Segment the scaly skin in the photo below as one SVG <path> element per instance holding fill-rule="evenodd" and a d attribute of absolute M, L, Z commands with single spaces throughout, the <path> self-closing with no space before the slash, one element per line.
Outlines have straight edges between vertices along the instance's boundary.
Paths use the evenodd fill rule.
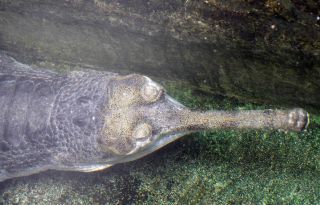
<path fill-rule="evenodd" d="M 49 71 L 33 69 L 16 61 L 0 52 L 0 127 L 0 181 L 15 177 L 27 175 L 50 169 L 63 170 L 93 171 L 105 168 L 114 164 L 133 160 L 146 155 L 188 133 L 206 129 L 233 128 L 245 129 L 250 128 L 257 129 L 261 128 L 299 131 L 305 129 L 308 123 L 308 114 L 301 109 L 294 109 L 290 111 L 272 110 L 258 111 L 242 111 L 234 112 L 214 111 L 202 112 L 192 111 L 177 102 L 166 94 L 162 87 L 147 77 L 135 74 L 124 76 L 113 73 L 93 71 L 76 71 L 65 74 L 60 74 Z"/>

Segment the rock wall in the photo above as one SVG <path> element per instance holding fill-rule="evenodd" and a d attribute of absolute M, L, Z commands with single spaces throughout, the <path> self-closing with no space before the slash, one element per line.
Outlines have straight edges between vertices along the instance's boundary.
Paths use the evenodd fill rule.
<path fill-rule="evenodd" d="M 256 1 L 252 0 L 234 0 L 230 1 L 216 0 L 197 1 L 193 0 L 130 0 L 115 0 L 111 1 L 101 0 L 59 0 L 53 1 L 41 0 L 0 0 L 0 48 L 21 61 L 34 64 L 48 62 L 122 72 L 136 72 L 160 79 L 183 82 L 197 90 L 208 94 L 234 97 L 248 101 L 320 108 L 320 15 L 319 11 L 320 5 L 319 1 L 275 0 Z"/>

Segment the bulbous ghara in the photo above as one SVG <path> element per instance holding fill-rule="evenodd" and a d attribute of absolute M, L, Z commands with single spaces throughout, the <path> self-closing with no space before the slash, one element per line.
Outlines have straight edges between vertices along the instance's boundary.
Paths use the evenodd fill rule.
<path fill-rule="evenodd" d="M 286 110 L 242 111 L 227 112 L 223 111 L 211 111 L 203 112 L 191 110 L 182 105 L 166 94 L 164 88 L 147 77 L 135 74 L 122 76 L 114 73 L 93 71 L 76 71 L 63 74 L 41 69 L 33 69 L 29 66 L 20 63 L 2 53 L 0 53 L 0 122 L 0 181 L 15 177 L 27 175 L 50 169 L 80 171 L 88 172 L 103 169 L 114 164 L 134 160 L 150 153 L 188 133 L 201 130 L 225 128 L 235 128 L 244 129 L 248 128 L 257 129 L 261 128 L 300 131 L 306 128 L 308 124 L 308 113 L 301 109 Z"/>

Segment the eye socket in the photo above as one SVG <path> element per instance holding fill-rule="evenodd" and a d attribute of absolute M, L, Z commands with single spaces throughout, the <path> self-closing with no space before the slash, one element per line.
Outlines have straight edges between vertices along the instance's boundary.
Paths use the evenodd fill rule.
<path fill-rule="evenodd" d="M 141 139 L 149 136 L 152 134 L 152 129 L 151 125 L 150 125 L 146 123 L 141 123 L 143 124 L 140 124 L 134 129 L 133 134 L 133 138 L 137 139 Z"/>
<path fill-rule="evenodd" d="M 150 102 L 154 102 L 159 99 L 163 92 L 163 89 L 158 86 L 154 84 L 149 84 L 144 85 L 141 91 L 142 97 L 143 97 L 145 101 Z"/>

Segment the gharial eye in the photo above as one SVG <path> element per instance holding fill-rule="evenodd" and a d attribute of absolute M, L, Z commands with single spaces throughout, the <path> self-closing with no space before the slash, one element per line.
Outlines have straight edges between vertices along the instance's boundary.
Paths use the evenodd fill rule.
<path fill-rule="evenodd" d="M 146 83 L 148 84 L 144 85 L 141 91 L 142 97 L 143 97 L 145 101 L 150 102 L 154 102 L 159 99 L 162 93 L 163 93 L 163 89 L 155 84 Z"/>
<path fill-rule="evenodd" d="M 140 124 L 134 129 L 133 134 L 133 138 L 137 139 L 141 139 L 149 136 L 152 134 L 152 128 L 149 124 L 145 123 L 141 123 L 143 124 Z"/>

